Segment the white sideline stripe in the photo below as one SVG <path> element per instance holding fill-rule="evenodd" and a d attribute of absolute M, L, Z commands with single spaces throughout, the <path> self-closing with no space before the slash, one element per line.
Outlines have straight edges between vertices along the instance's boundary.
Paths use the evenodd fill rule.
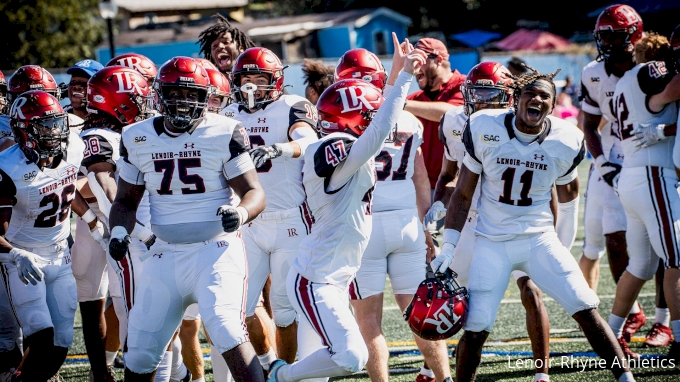
<path fill-rule="evenodd" d="M 521 299 L 503 299 L 500 304 L 514 304 L 521 303 Z M 389 306 L 384 306 L 383 311 L 399 310 L 399 307 L 394 304 Z M 640 293 L 637 298 L 644 297 L 654 297 L 657 295 L 654 293 Z M 615 295 L 598 295 L 599 299 L 611 299 L 615 298 Z M 542 301 L 556 301 L 549 297 L 545 296 Z"/>

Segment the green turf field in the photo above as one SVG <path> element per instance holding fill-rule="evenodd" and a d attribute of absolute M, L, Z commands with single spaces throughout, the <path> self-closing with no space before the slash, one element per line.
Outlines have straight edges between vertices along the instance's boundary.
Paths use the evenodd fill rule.
<path fill-rule="evenodd" d="M 525 312 L 520 302 L 518 290 L 512 277 L 497 318 L 494 329 L 484 350 L 484 356 L 477 381 L 533 381 L 534 367 L 526 367 L 524 361 L 529 361 L 532 357 L 525 324 Z M 550 372 L 552 381 L 614 381 L 612 374 L 605 368 L 598 367 L 598 359 L 575 323 L 558 304 L 549 298 L 545 298 L 551 326 L 551 367 Z M 390 361 L 391 381 L 413 381 L 422 364 L 422 356 L 416 351 L 410 331 L 403 320 L 387 285 L 383 326 L 391 354 Z M 646 365 L 631 369 L 638 381 L 680 381 L 680 369 L 656 367 L 651 359 L 655 355 L 667 353 L 667 348 L 646 349 L 641 346 L 645 334 L 651 326 L 654 313 L 654 283 L 649 281 L 643 288 L 639 300 L 648 317 L 647 323 L 633 340 L 631 347 L 633 351 L 651 356 Z M 71 382 L 87 381 L 89 372 L 78 314 L 76 318 L 75 338 L 66 363 L 60 373 L 64 380 Z M 601 302 L 599 309 L 601 315 L 607 320 L 612 306 L 615 287 L 605 256 L 602 260 L 598 292 Z M 582 215 L 584 203 L 581 197 L 581 218 L 578 234 L 572 252 L 576 258 L 580 258 L 583 241 Z M 590 161 L 584 161 L 579 167 L 582 195 L 585 188 Z M 332 379 L 347 381 L 369 381 L 365 372 L 351 377 Z M 206 381 L 213 381 L 210 359 L 205 358 Z M 453 351 L 461 333 L 450 339 L 450 350 Z M 209 348 L 204 338 L 200 338 L 205 352 Z M 117 370 L 117 377 L 122 380 L 122 370 Z M 456 368 L 452 358 L 450 367 Z"/>

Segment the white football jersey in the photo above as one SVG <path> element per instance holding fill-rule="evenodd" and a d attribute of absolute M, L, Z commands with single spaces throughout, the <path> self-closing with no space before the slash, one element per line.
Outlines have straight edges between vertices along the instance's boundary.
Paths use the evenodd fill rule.
<path fill-rule="evenodd" d="M 616 130 L 611 127 L 616 127 L 616 117 L 613 104 L 613 96 L 615 91 L 616 85 L 620 78 L 608 72 L 603 61 L 592 61 L 583 68 L 581 77 L 582 87 L 581 92 L 583 98 L 587 98 L 597 104 L 597 107 L 587 104 L 584 99 L 581 103 L 581 107 L 583 111 L 593 115 L 600 115 L 606 119 L 609 123 L 604 126 L 600 132 L 603 151 L 606 158 L 615 163 L 622 163 L 623 157 L 619 139 L 616 135 Z"/>
<path fill-rule="evenodd" d="M 114 131 L 108 128 L 90 128 L 81 132 L 80 136 L 85 145 L 85 149 L 80 171 L 86 176 L 88 173 L 87 168 L 92 165 L 104 162 L 112 164 L 114 168 L 116 181 L 118 178 L 119 169 L 117 165 L 120 159 L 120 146 L 121 134 Z M 146 226 L 150 225 L 149 201 L 148 192 L 145 192 L 136 214 L 138 221 Z M 108 222 L 98 209 L 92 209 L 96 211 L 101 221 Z"/>
<path fill-rule="evenodd" d="M 223 234 L 221 218 L 215 214 L 221 205 L 233 204 L 235 196 L 227 181 L 229 176 L 242 175 L 225 173 L 225 164 L 233 159 L 243 160 L 253 168 L 248 153 L 249 143 L 245 129 L 236 120 L 215 114 L 206 114 L 196 128 L 177 137 L 166 135 L 162 117 L 151 118 L 128 126 L 122 132 L 121 158 L 118 162 L 119 177 L 131 184 L 144 185 L 149 193 L 152 231 L 161 239 L 170 243 L 183 243 L 209 240 Z"/>
<path fill-rule="evenodd" d="M 71 133 L 66 153 L 55 168 L 51 169 L 46 168 L 41 170 L 34 162 L 28 160 L 24 153 L 17 144 L 0 153 L 0 205 L 12 205 L 12 215 L 5 237 L 11 243 L 25 247 L 42 247 L 51 245 L 66 239 L 70 233 L 70 219 L 71 205 L 76 193 L 76 179 L 83 156 L 84 145 L 76 134 Z"/>
<path fill-rule="evenodd" d="M 515 137 L 513 126 L 515 114 L 513 110 L 480 110 L 472 115 L 463 137 L 467 153 L 464 162 L 471 171 L 478 172 L 481 165 L 481 191 L 478 207 L 479 214 L 476 232 L 493 240 L 507 240 L 517 235 L 553 231 L 553 215 L 550 209 L 552 184 L 565 184 L 577 177 L 576 168 L 585 155 L 585 149 L 582 132 L 575 126 L 568 122 L 552 116 L 548 116 L 545 129 L 532 143 L 525 145 Z"/>
<path fill-rule="evenodd" d="M 222 111 L 221 114 L 239 121 L 247 131 L 252 147 L 290 142 L 291 138 L 288 134 L 290 126 L 301 121 L 309 123 L 311 128 L 316 128 L 317 118 L 317 111 L 314 105 L 304 98 L 296 95 L 283 95 L 278 100 L 268 104 L 263 109 L 250 113 L 238 103 L 233 103 Z M 302 184 L 302 170 L 303 164 L 301 160 L 285 157 L 280 157 L 266 162 L 257 170 L 259 180 L 266 194 L 267 204 L 264 212 L 285 210 L 298 207 L 304 202 L 305 196 Z"/>
<path fill-rule="evenodd" d="M 359 168 L 355 174 L 339 190 L 326 192 L 333 170 L 346 158 L 357 138 L 345 133 L 334 133 L 309 146 L 304 156 L 303 181 L 307 196 L 307 204 L 314 217 L 314 223 L 310 234 L 304 238 L 300 245 L 297 256 L 292 265 L 299 273 L 312 282 L 348 285 L 360 266 L 361 258 L 371 233 L 372 224 L 371 213 L 372 194 L 375 186 L 375 164 L 372 158 Z"/>
<path fill-rule="evenodd" d="M 465 113 L 464 106 L 456 106 L 444 114 L 440 123 L 439 132 L 439 137 L 443 144 L 445 149 L 445 156 L 447 160 L 456 162 L 459 169 L 463 162 L 466 152 L 465 146 L 462 140 L 463 133 L 467 124 L 468 117 Z M 480 183 L 478 183 L 473 196 L 470 209 L 473 213 L 477 211 L 477 207 L 480 191 Z"/>
<path fill-rule="evenodd" d="M 423 127 L 419 120 L 412 114 L 402 110 L 400 117 L 395 128 L 385 142 L 380 152 L 375 158 L 375 165 L 377 180 L 373 204 L 373 211 L 377 212 L 410 209 L 415 208 L 416 204 L 415 187 L 412 180 L 414 170 L 415 154 L 423 139 Z"/>
<path fill-rule="evenodd" d="M 614 99 L 614 107 L 618 117 L 617 121 L 618 135 L 622 140 L 624 155 L 623 167 L 636 167 L 653 166 L 674 169 L 672 154 L 675 137 L 669 137 L 655 144 L 645 148 L 638 147 L 632 138 L 631 131 L 643 124 L 669 124 L 677 122 L 678 108 L 676 103 L 669 103 L 661 112 L 655 113 L 648 110 L 648 101 L 649 97 L 662 91 L 674 75 L 668 72 L 663 61 L 653 61 L 648 63 L 638 65 L 626 73 L 617 84 Z"/>

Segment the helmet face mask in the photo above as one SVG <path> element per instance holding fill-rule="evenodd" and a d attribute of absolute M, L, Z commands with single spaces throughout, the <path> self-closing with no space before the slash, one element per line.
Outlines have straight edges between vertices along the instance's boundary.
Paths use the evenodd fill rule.
<path fill-rule="evenodd" d="M 265 107 L 266 105 L 279 99 L 283 92 L 283 88 L 284 76 L 283 72 L 285 68 L 275 54 L 266 48 L 258 47 L 254 47 L 246 50 L 236 58 L 231 74 L 233 89 L 231 89 L 233 101 L 240 105 L 251 112 L 259 110 Z M 250 75 L 266 75 L 269 79 L 263 83 L 258 83 L 246 82 L 243 77 Z"/>
<path fill-rule="evenodd" d="M 10 111 L 10 123 L 17 141 L 22 149 L 33 153 L 39 160 L 57 156 L 65 152 L 68 144 L 69 134 L 69 124 L 68 115 L 63 110 L 56 97 L 41 91 L 29 91 L 19 96 L 14 102 Z"/>
<path fill-rule="evenodd" d="M 476 111 L 484 109 L 507 108 L 513 101 L 513 93 L 510 87 L 512 80 L 512 76 L 508 69 L 500 63 L 494 62 L 483 62 L 476 65 L 468 72 L 465 82 L 461 87 L 461 91 L 463 95 L 466 115 L 470 116 Z"/>

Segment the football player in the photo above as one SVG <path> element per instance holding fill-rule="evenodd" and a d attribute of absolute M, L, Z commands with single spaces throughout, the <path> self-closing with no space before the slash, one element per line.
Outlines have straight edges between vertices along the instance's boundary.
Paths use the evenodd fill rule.
<path fill-rule="evenodd" d="M 26 337 L 25 344 L 30 350 L 24 360 L 19 380 L 36 381 L 49 379 L 59 370 L 72 343 L 76 301 L 76 288 L 71 269 L 71 258 L 67 240 L 70 233 L 70 213 L 72 208 L 89 223 L 94 235 L 103 242 L 101 226 L 75 188 L 76 177 L 83 155 L 84 145 L 77 135 L 69 132 L 67 116 L 56 97 L 43 91 L 35 90 L 15 96 L 10 113 L 10 122 L 17 143 L 0 154 L 0 253 L 2 276 L 11 304 L 12 310 Z"/>
<path fill-rule="evenodd" d="M 56 82 L 51 74 L 43 68 L 37 65 L 26 65 L 17 69 L 12 75 L 7 83 L 6 89 L 7 111 L 9 111 L 9 107 L 16 98 L 22 93 L 31 90 L 42 90 L 54 96 L 59 100 L 61 92 Z M 0 152 L 16 143 L 13 138 L 13 130 L 10 125 L 9 116 L 5 115 L 0 115 Z"/>
<path fill-rule="evenodd" d="M 559 202 L 566 209 L 572 209 L 571 220 L 561 223 L 572 225 L 577 216 L 578 181 L 577 167 L 585 155 L 583 135 L 577 127 L 551 115 L 557 91 L 552 80 L 555 74 L 542 74 L 535 71 L 516 77 L 513 83 L 514 109 L 479 110 L 470 116 L 462 136 L 467 154 L 463 160 L 457 185 L 450 200 L 446 215 L 442 251 L 430 264 L 435 272 L 442 272 L 450 265 L 467 219 L 476 187 L 481 180 L 475 241 L 469 275 L 469 310 L 463 336 L 456 350 L 456 381 L 473 381 L 481 359 L 482 347 L 492 328 L 512 270 L 522 270 L 543 291 L 559 302 L 580 325 L 594 350 L 608 364 L 619 381 L 632 381 L 633 377 L 628 368 L 618 366 L 625 363 L 624 355 L 611 330 L 597 312 L 598 299 L 594 291 L 590 289 L 568 249 L 560 241 L 554 228 L 554 216 L 550 208 L 551 190 L 555 184 Z"/>
<path fill-rule="evenodd" d="M 512 107 L 512 75 L 506 67 L 497 62 L 482 62 L 471 69 L 467 76 L 462 90 L 465 103 L 464 106 L 456 106 L 444 115 L 440 124 L 439 136 L 445 147 L 442 169 L 435 190 L 434 197 L 435 201 L 425 217 L 426 224 L 433 228 L 438 220 L 444 217 L 446 213 L 445 203 L 449 202 L 451 187 L 445 186 L 454 181 L 465 156 L 465 146 L 462 140 L 463 132 L 470 115 L 479 110 L 492 109 L 503 109 Z M 549 350 L 549 321 L 546 309 L 542 299 L 542 293 L 524 272 L 516 270 L 511 273 L 520 289 L 520 295 L 526 310 L 526 324 L 532 346 L 536 368 L 535 381 L 547 381 Z M 456 247 L 451 268 L 458 274 L 457 281 L 463 286 L 468 286 L 475 239 L 475 229 L 477 218 L 477 203 L 480 186 L 475 191 L 468 220 L 461 233 L 461 238 Z M 572 229 L 567 235 L 565 246 L 569 246 L 575 237 L 576 230 Z M 569 209 L 557 216 L 562 218 Z M 577 199 L 572 203 L 578 203 Z"/>
<path fill-rule="evenodd" d="M 210 60 L 222 73 L 226 74 L 230 73 L 238 56 L 246 50 L 256 46 L 247 34 L 237 28 L 232 26 L 228 20 L 220 14 L 213 15 L 217 19 L 217 23 L 207 28 L 199 34 L 198 41 L 200 45 L 200 51 L 206 59 Z"/>
<path fill-rule="evenodd" d="M 622 75 L 634 66 L 633 53 L 635 43 L 642 37 L 643 23 L 637 12 L 630 6 L 617 4 L 608 7 L 599 14 L 595 27 L 595 37 L 598 49 L 598 57 L 582 69 L 581 108 L 583 112 L 582 129 L 585 135 L 588 150 L 594 159 L 587 185 L 585 208 L 585 243 L 579 265 L 591 288 L 596 289 L 599 276 L 599 260 L 604 254 L 606 248 L 610 269 L 615 281 L 619 280 L 628 263 L 626 240 L 626 215 L 618 197 L 612 187 L 613 181 L 619 174 L 623 157 L 620 141 L 616 136 L 616 129 L 612 129 L 616 121 L 612 106 L 612 98 L 616 84 Z M 628 316 L 624 332 L 631 336 L 646 322 L 646 317 L 637 302 Z M 597 132 L 603 118 L 607 121 L 602 130 Z"/>
<path fill-rule="evenodd" d="M 235 119 L 243 125 L 253 146 L 257 146 L 251 155 L 256 165 L 258 176 L 267 196 L 267 205 L 263 213 L 242 229 L 248 260 L 248 277 L 247 322 L 249 332 L 262 366 L 266 370 L 273 361 L 280 358 L 292 363 L 295 359 L 297 351 L 297 333 L 296 312 L 286 293 L 286 277 L 301 242 L 311 230 L 312 219 L 306 202 L 302 178 L 303 162 L 282 154 L 279 144 L 295 140 L 296 145 L 305 146 L 317 141 L 317 112 L 315 106 L 303 97 L 283 94 L 284 68 L 277 56 L 266 48 L 257 47 L 247 49 L 236 59 L 231 73 L 233 88 L 232 95 L 234 102 L 221 113 Z M 270 298 L 276 330 L 276 354 L 263 340 L 265 332 L 255 312 L 265 282 L 271 273 L 272 279 Z"/>
<path fill-rule="evenodd" d="M 333 79 L 334 67 L 330 65 L 326 65 L 320 61 L 308 59 L 304 59 L 302 67 L 303 77 L 303 81 L 306 86 L 305 89 L 305 97 L 315 105 L 319 97 L 327 87 L 333 83 Z"/>
<path fill-rule="evenodd" d="M 422 123 L 409 112 L 402 111 L 396 124 L 375 160 L 378 181 L 373 200 L 373 229 L 355 278 L 350 285 L 350 301 L 354 309 L 354 313 L 369 351 L 369 358 L 366 367 L 372 381 L 388 381 L 388 360 L 389 354 L 382 328 L 383 292 L 387 275 L 389 275 L 395 299 L 402 312 L 408 305 L 423 278 L 427 261 L 434 253 L 434 244 L 429 233 L 423 230 L 422 219 L 430 203 L 430 193 L 427 174 L 420 147 L 423 134 Z M 335 80 L 360 79 L 369 82 L 380 89 L 384 89 L 388 76 L 378 57 L 366 49 L 356 48 L 348 51 L 341 57 L 335 70 Z M 427 341 L 415 335 L 416 343 L 437 380 L 442 381 L 450 377 L 446 341 Z M 405 56 L 395 35 L 392 36 L 395 49 L 393 68 L 402 67 Z"/>
<path fill-rule="evenodd" d="M 121 66 L 108 66 L 95 73 L 88 81 L 86 101 L 89 113 L 81 137 L 86 147 L 81 168 L 93 197 L 87 200 L 90 207 L 102 221 L 108 223 L 111 205 L 117 190 L 116 182 L 118 169 L 116 164 L 119 160 L 120 134 L 124 126 L 146 119 L 151 111 L 151 91 L 146 79 L 135 70 Z M 104 310 L 107 293 L 111 296 L 119 323 L 119 339 L 124 343 L 127 331 L 127 312 L 134 302 L 135 271 L 140 272 L 138 259 L 147 249 L 144 243 L 150 246 L 155 238 L 149 227 L 148 207 L 139 209 L 137 217 L 139 222 L 133 234 L 136 239 L 129 255 L 118 263 L 106 255 L 105 249 L 81 233 L 87 228 L 81 218 L 76 220 L 76 242 L 73 248 L 73 271 L 78 289 L 78 299 L 83 320 L 83 331 L 94 380 L 100 381 L 107 372 L 104 345 L 107 325 L 104 320 Z M 109 368 L 108 374 L 113 376 Z"/>
<path fill-rule="evenodd" d="M 160 116 L 133 124 L 122 132 L 118 189 L 110 214 L 111 237 L 108 253 L 116 260 L 124 259 L 131 241 L 130 234 L 134 229 L 136 212 L 145 190 L 150 194 L 151 227 L 158 239 L 147 255 L 136 294 L 145 298 L 134 305 L 129 316 L 125 379 L 131 381 L 151 381 L 167 347 L 180 323 L 186 307 L 196 302 L 212 341 L 219 350 L 238 381 L 262 381 L 263 376 L 245 327 L 245 299 L 247 275 L 247 264 L 239 227 L 255 218 L 264 209 L 265 198 L 248 152 L 250 147 L 245 128 L 236 121 L 216 114 L 206 113 L 210 84 L 206 70 L 190 57 L 173 57 L 160 68 L 154 85 L 159 99 Z"/>
<path fill-rule="evenodd" d="M 635 54 L 637 65 L 624 74 L 617 84 L 613 99 L 617 120 L 618 137 L 621 137 L 624 157 L 620 178 L 615 186 L 626 213 L 628 222 L 627 241 L 631 250 L 629 263 L 618 284 L 609 322 L 624 349 L 628 347 L 623 335 L 623 329 L 627 313 L 645 282 L 651 279 L 657 271 L 660 258 L 664 266 L 664 296 L 670 310 L 670 328 L 667 314 L 657 312 L 657 318 L 644 344 L 650 346 L 668 346 L 674 338 L 669 355 L 678 362 L 680 354 L 680 297 L 677 292 L 680 287 L 680 244 L 680 221 L 680 197 L 677 191 L 678 178 L 674 170 L 673 157 L 675 137 L 670 137 L 652 145 L 638 145 L 635 138 L 637 132 L 645 130 L 650 134 L 665 136 L 663 129 L 668 125 L 677 124 L 678 108 L 676 101 L 680 100 L 680 75 L 666 65 L 664 58 L 671 53 L 668 38 L 657 34 L 649 33 L 636 44 Z M 660 321 L 666 315 L 666 322 Z M 627 350 L 635 356 L 639 355 Z"/>
<path fill-rule="evenodd" d="M 91 59 L 86 59 L 78 62 L 66 71 L 71 77 L 67 86 L 67 95 L 70 102 L 70 105 L 65 108 L 67 112 L 75 115 L 84 120 L 88 114 L 86 109 L 87 85 L 88 80 L 99 70 L 105 67 L 100 63 Z"/>
<path fill-rule="evenodd" d="M 385 100 L 380 89 L 362 80 L 342 80 L 328 87 L 318 100 L 321 139 L 307 148 L 304 153 L 303 182 L 307 195 L 307 201 L 315 219 L 314 229 L 302 242 L 286 281 L 288 295 L 300 317 L 300 325 L 310 325 L 324 344 L 322 348 L 292 364 L 279 359 L 270 366 L 268 381 L 297 381 L 307 379 L 349 375 L 363 369 L 368 359 L 368 350 L 349 307 L 348 288 L 360 265 L 361 259 L 371 233 L 373 192 L 376 180 L 374 159 L 399 118 L 413 74 L 426 60 L 425 52 L 408 50 L 403 72 L 396 81 L 394 88 Z M 281 144 L 290 146 L 281 150 L 287 152 L 293 151 L 295 146 L 291 144 Z"/>

